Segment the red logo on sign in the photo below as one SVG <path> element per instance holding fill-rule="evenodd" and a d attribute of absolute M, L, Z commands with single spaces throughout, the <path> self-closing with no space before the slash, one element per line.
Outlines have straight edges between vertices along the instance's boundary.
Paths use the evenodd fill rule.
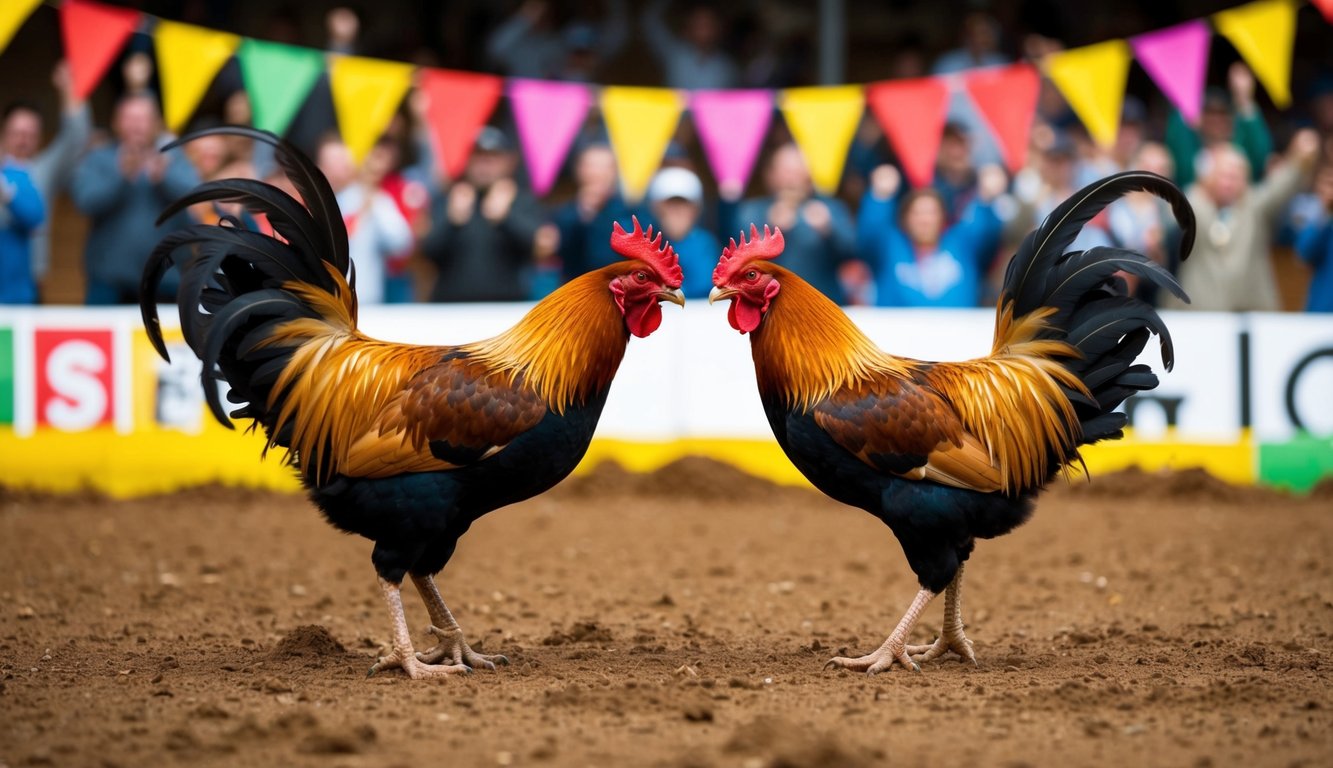
<path fill-rule="evenodd" d="M 37 330 L 34 334 L 37 424 L 67 431 L 81 431 L 112 422 L 114 398 L 114 379 L 113 332 L 108 330 Z"/>

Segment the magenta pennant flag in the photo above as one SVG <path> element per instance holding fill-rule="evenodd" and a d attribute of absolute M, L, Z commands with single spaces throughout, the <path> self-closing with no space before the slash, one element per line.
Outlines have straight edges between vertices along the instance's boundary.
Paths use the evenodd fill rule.
<path fill-rule="evenodd" d="M 765 90 L 704 90 L 692 92 L 689 107 L 703 147 L 719 186 L 725 197 L 738 197 L 744 190 L 772 119 L 774 108 L 773 92 Z"/>
<path fill-rule="evenodd" d="M 573 142 L 582 126 L 591 102 L 592 95 L 588 87 L 583 84 L 523 79 L 510 79 L 507 90 L 526 164 L 534 192 L 539 195 L 546 195 L 553 185 Z"/>
<path fill-rule="evenodd" d="M 1179 110 L 1188 123 L 1196 125 L 1201 113 L 1210 42 L 1210 30 L 1203 20 L 1196 20 L 1130 38 L 1131 45 L 1137 59 L 1161 90 Z"/>

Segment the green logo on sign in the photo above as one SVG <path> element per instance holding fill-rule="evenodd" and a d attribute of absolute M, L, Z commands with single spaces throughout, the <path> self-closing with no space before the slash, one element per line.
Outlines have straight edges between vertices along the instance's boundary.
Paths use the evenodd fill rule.
<path fill-rule="evenodd" d="M 12 424 L 14 420 L 14 357 L 13 330 L 6 328 L 0 328 L 0 424 Z"/>

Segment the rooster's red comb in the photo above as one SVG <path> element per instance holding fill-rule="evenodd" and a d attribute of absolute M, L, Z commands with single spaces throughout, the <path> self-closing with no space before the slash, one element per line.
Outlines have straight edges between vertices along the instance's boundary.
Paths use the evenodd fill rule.
<path fill-rule="evenodd" d="M 668 241 L 664 245 L 663 235 L 659 231 L 655 237 L 651 224 L 645 232 L 635 215 L 632 219 L 634 228 L 632 232 L 627 232 L 618 221 L 613 223 L 613 232 L 610 239 L 610 245 L 615 252 L 626 258 L 642 261 L 652 267 L 669 288 L 678 288 L 682 285 L 683 275 L 677 255 Z"/>
<path fill-rule="evenodd" d="M 766 223 L 762 236 L 756 225 L 752 224 L 748 240 L 742 230 L 739 244 L 733 237 L 723 251 L 713 274 L 713 285 L 722 285 L 731 279 L 748 262 L 755 259 L 774 259 L 783 252 L 785 241 L 781 230 L 775 227 L 771 229 Z"/>

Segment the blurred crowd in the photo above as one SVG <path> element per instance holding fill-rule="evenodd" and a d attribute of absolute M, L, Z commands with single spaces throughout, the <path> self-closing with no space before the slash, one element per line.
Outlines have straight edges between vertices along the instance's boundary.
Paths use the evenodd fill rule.
<path fill-rule="evenodd" d="M 867 114 L 854 142 L 838 195 L 817 193 L 800 150 L 777 118 L 749 190 L 714 188 L 688 119 L 683 121 L 642 201 L 624 199 L 613 150 L 595 110 L 575 145 L 557 193 L 539 201 L 528 185 L 511 124 L 503 110 L 479 132 L 464 173 L 453 180 L 440 175 L 425 120 L 425 98 L 415 91 L 363 162 L 358 164 L 338 136 L 326 81 L 318 85 L 287 134 L 327 175 L 344 215 L 362 303 L 534 301 L 573 277 L 617 259 L 608 244 L 611 223 L 635 216 L 660 228 L 680 254 L 688 297 L 705 297 L 724 240 L 753 223 L 781 226 L 788 242 L 781 261 L 840 304 L 903 307 L 971 307 L 992 303 L 1009 252 L 1055 206 L 1083 185 L 1121 169 L 1145 169 L 1173 178 L 1186 190 L 1198 218 L 1198 237 L 1190 260 L 1179 260 L 1180 233 L 1168 208 L 1154 196 L 1134 194 L 1117 203 L 1085 227 L 1074 248 L 1115 247 L 1143 252 L 1177 274 L 1198 310 L 1280 310 L 1275 248 L 1292 248 L 1310 271 L 1307 310 L 1333 312 L 1333 71 L 1322 72 L 1275 134 L 1258 104 L 1254 75 L 1239 61 L 1228 69 L 1225 87 L 1208 88 L 1202 119 L 1193 128 L 1162 103 L 1126 97 L 1118 139 L 1110 149 L 1093 143 L 1053 86 L 1044 84 L 1025 166 L 1012 176 L 1002 167 L 998 148 L 971 103 L 959 92 L 950 108 L 931 185 L 910 189 L 875 120 Z M 166 153 L 152 56 L 139 44 L 120 63 L 123 86 L 104 131 L 96 127 L 88 104 L 74 98 L 67 67 L 58 64 L 51 81 L 61 109 L 54 125 L 37 103 L 5 105 L 0 128 L 0 304 L 38 304 L 51 262 L 49 227 L 57 197 L 65 194 L 89 225 L 82 261 L 87 304 L 136 303 L 142 266 L 154 243 L 174 228 L 221 221 L 269 232 L 267 221 L 222 203 L 200 203 L 157 223 L 162 210 L 202 180 L 253 178 L 293 191 L 266 146 L 232 136 L 208 136 Z M 720 6 L 656 0 L 638 15 L 638 32 L 659 65 L 664 85 L 683 89 L 785 86 L 791 51 L 755 45 L 739 58 Z M 526 0 L 491 30 L 485 46 L 492 70 L 512 76 L 605 81 L 605 65 L 630 39 L 635 25 L 622 0 L 605 1 L 603 17 L 554 23 L 545 2 Z M 959 45 L 930 61 L 906 48 L 887 77 L 945 74 L 1007 61 L 994 19 L 973 12 L 959 24 Z M 217 107 L 196 117 L 191 129 L 250 122 L 250 105 L 232 64 L 214 84 Z M 327 15 L 327 50 L 357 52 L 360 21 L 353 11 L 337 8 Z M 1022 41 L 1022 56 L 1033 59 L 1060 47 L 1055 40 L 1032 36 Z M 1176 298 L 1131 286 L 1162 307 L 1182 307 Z"/>

